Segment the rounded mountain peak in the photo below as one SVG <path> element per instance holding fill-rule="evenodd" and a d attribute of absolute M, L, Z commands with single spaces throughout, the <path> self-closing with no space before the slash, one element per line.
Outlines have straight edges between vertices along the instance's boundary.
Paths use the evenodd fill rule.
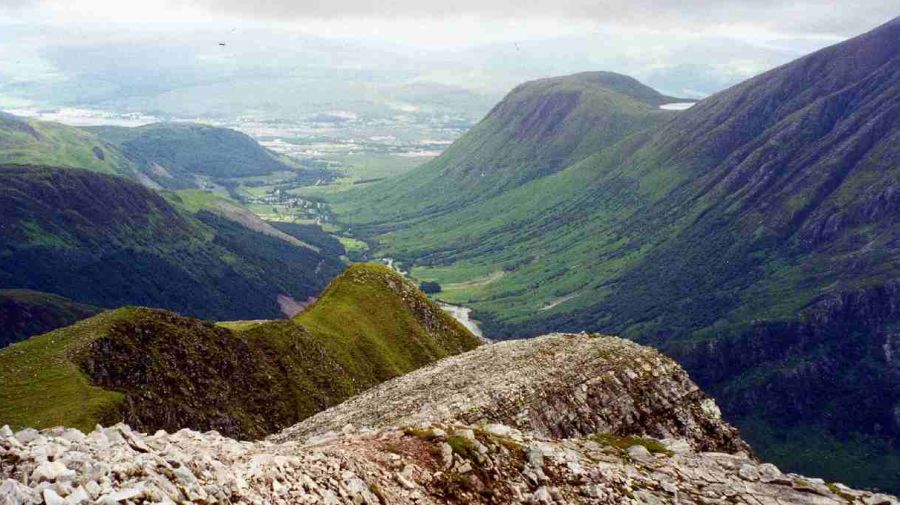
<path fill-rule="evenodd" d="M 516 87 L 509 96 L 534 93 L 541 94 L 549 92 L 596 92 L 615 93 L 653 107 L 666 103 L 683 100 L 665 95 L 629 76 L 607 71 L 587 71 L 563 76 L 544 78 L 526 82 Z"/>

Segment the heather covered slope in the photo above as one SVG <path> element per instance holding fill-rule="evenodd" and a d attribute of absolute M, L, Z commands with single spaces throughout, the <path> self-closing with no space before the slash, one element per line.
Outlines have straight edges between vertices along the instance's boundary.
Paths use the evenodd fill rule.
<path fill-rule="evenodd" d="M 546 331 L 584 329 L 613 332 L 659 346 L 683 359 L 705 387 L 723 400 L 724 410 L 763 418 L 759 439 L 775 440 L 792 429 L 818 429 L 844 444 L 852 437 L 875 437 L 870 444 L 847 443 L 830 461 L 830 470 L 877 460 L 857 482 L 900 489 L 896 471 L 878 472 L 878 467 L 900 468 L 891 456 L 900 428 L 893 413 L 900 396 L 891 337 L 898 320 L 895 312 L 878 304 L 877 293 L 893 293 L 892 280 L 900 276 L 898 205 L 900 149 L 900 19 L 863 35 L 805 57 L 706 99 L 663 124 L 637 132 L 563 169 L 483 201 L 442 214 L 406 219 L 402 228 L 370 226 L 344 213 L 344 202 L 337 198 L 336 213 L 377 244 L 376 252 L 402 260 L 419 279 L 440 281 L 443 299 L 472 306 L 490 336 L 534 334 Z M 785 464 L 818 465 L 825 461 L 818 451 L 782 451 Z M 758 327 L 768 327 L 781 348 L 762 353 L 751 338 Z M 732 349 L 721 361 L 701 359 L 708 349 Z M 760 358 L 736 367 L 727 357 L 744 354 Z M 836 300 L 858 300 L 846 310 L 829 310 Z M 799 377 L 817 393 L 793 386 Z M 441 186 L 436 182 L 429 190 L 439 195 Z M 803 394 L 816 400 L 795 402 Z"/>
<path fill-rule="evenodd" d="M 277 296 L 284 295 L 303 300 L 318 293 L 343 266 L 337 257 L 323 256 L 314 248 L 255 231 L 232 219 L 201 209 L 195 213 L 173 206 L 167 199 L 137 183 L 125 179 L 80 170 L 39 167 L 0 166 L 0 287 L 29 289 L 56 293 L 82 303 L 108 307 L 136 304 L 166 308 L 199 317 L 226 319 L 244 319 L 279 316 Z"/>
<path fill-rule="evenodd" d="M 61 327 L 68 326 L 80 320 L 96 314 L 102 310 L 98 307 L 78 303 L 66 298 L 57 295 L 35 291 L 18 289 L 1 289 L 0 294 L 0 348 L 25 339 L 31 336 L 42 334 Z"/>
<path fill-rule="evenodd" d="M 0 353 L 0 424 L 37 427 L 64 425 L 87 429 L 99 422 L 106 424 L 123 420 L 145 431 L 182 429 L 215 430 L 235 437 L 256 438 L 279 430 L 383 381 L 446 356 L 474 348 L 480 341 L 424 296 L 412 284 L 383 266 L 355 264 L 335 280 L 316 303 L 292 321 L 240 322 L 219 325 L 156 309 L 130 307 L 109 311 L 68 327 L 12 345 Z"/>

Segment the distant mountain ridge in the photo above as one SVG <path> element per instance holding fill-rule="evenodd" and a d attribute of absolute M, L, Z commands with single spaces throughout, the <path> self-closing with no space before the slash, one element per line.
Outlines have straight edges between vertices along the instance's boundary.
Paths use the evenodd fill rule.
<path fill-rule="evenodd" d="M 318 293 L 342 266 L 343 246 L 319 230 L 299 227 L 291 233 L 281 232 L 236 202 L 204 190 L 216 186 L 220 192 L 234 186 L 232 178 L 283 171 L 303 172 L 241 132 L 198 124 L 163 123 L 134 128 L 108 127 L 81 128 L 0 113 L 0 206 L 5 210 L 0 222 L 0 288 L 23 288 L 62 295 L 77 303 L 108 307 L 137 304 L 161 307 L 200 317 L 231 319 L 279 316 L 277 298 L 305 300 Z M 46 322 L 57 319 L 49 314 L 60 310 L 60 304 L 45 297 L 47 314 Z M 8 328 L 10 342 L 34 334 Z M 321 246 L 303 241 L 306 236 Z"/>
<path fill-rule="evenodd" d="M 78 168 L 129 177 L 151 187 L 171 189 L 203 188 L 211 183 L 238 177 L 262 175 L 280 171 L 301 171 L 295 164 L 263 147 L 246 134 L 230 129 L 194 123 L 157 123 L 136 127 L 99 126 L 93 127 L 79 127 L 15 116 L 0 111 L 0 163 Z"/>
<path fill-rule="evenodd" d="M 847 423 L 826 415 L 839 396 L 856 407 L 849 409 L 855 431 L 882 442 L 843 445 L 840 450 L 859 452 L 836 455 L 828 472 L 864 459 L 862 447 L 877 447 L 878 458 L 856 482 L 900 489 L 895 472 L 878 473 L 877 468 L 900 468 L 900 462 L 890 456 L 900 427 L 893 413 L 900 398 L 900 388 L 882 380 L 879 401 L 865 401 L 866 372 L 893 376 L 891 357 L 875 351 L 891 340 L 889 329 L 900 321 L 867 323 L 858 339 L 840 331 L 817 333 L 815 346 L 798 345 L 774 370 L 769 359 L 734 370 L 690 357 L 688 349 L 727 348 L 723 343 L 749 332 L 751 324 L 771 324 L 781 340 L 793 338 L 778 325 L 806 320 L 806 310 L 822 300 L 861 290 L 877 294 L 900 276 L 898 204 L 900 161 L 900 20 L 894 20 L 866 34 L 806 56 L 701 101 L 689 109 L 602 144 L 568 164 L 512 188 L 486 176 L 478 188 L 459 185 L 457 173 L 479 173 L 490 153 L 467 159 L 473 149 L 462 139 L 442 157 L 398 180 L 329 198 L 338 218 L 376 245 L 375 253 L 400 260 L 420 279 L 440 281 L 443 298 L 472 307 L 490 336 L 508 336 L 583 329 L 617 333 L 679 353 L 706 388 L 725 399 L 723 409 L 753 404 L 764 421 L 758 438 L 816 424 L 837 440 L 848 440 Z M 800 375 L 809 383 L 830 384 L 821 401 L 786 417 L 778 400 L 766 403 L 755 391 L 773 388 Z M 571 118 L 553 115 L 555 100 L 566 100 L 563 89 L 556 99 L 546 97 L 519 114 L 564 123 L 542 130 L 551 146 Z M 790 465 L 820 464 L 819 453 L 795 451 L 783 456 Z M 867 357 L 864 365 L 838 359 L 830 370 L 827 355 L 850 350 Z M 592 132 L 589 128 L 567 144 L 570 148 Z M 468 160 L 461 170 L 446 170 L 456 160 Z M 568 86 L 584 87 L 578 76 L 571 76 Z M 459 205 L 445 203 L 460 188 Z M 759 387 L 743 388 L 752 379 Z"/>
<path fill-rule="evenodd" d="M 234 130 L 193 123 L 157 123 L 133 128 L 107 126 L 86 128 L 91 132 L 120 149 L 124 156 L 140 167 L 143 174 L 155 183 L 167 188 L 174 189 L 198 187 L 196 176 L 219 179 L 269 174 L 273 172 L 292 170 L 296 168 L 263 147 L 247 135 Z"/>
<path fill-rule="evenodd" d="M 128 177 L 138 177 L 139 169 L 115 147 L 87 131 L 74 127 L 52 122 L 44 122 L 0 112 L 0 163 L 7 164 L 37 165 L 81 168 L 107 174 L 116 174 Z"/>
<path fill-rule="evenodd" d="M 448 148 L 441 156 L 404 177 L 404 182 L 400 187 L 389 181 L 367 187 L 363 198 L 358 202 L 355 194 L 344 200 L 337 194 L 335 205 L 347 205 L 355 223 L 381 231 L 401 228 L 405 221 L 417 222 L 430 217 L 436 217 L 494 197 L 555 173 L 632 134 L 672 118 L 677 113 L 660 109 L 658 105 L 681 100 L 665 96 L 629 77 L 609 72 L 587 72 L 570 76 L 532 81 L 516 87 L 480 122 Z"/>

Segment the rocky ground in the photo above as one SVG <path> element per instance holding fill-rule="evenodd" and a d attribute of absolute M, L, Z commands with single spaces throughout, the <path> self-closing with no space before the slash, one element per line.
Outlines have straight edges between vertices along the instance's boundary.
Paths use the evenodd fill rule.
<path fill-rule="evenodd" d="M 448 359 L 388 383 L 267 440 L 245 443 L 210 432 L 138 434 L 122 423 L 85 434 L 73 429 L 59 428 L 44 431 L 0 429 L 0 504 L 160 503 L 391 504 L 483 503 L 587 504 L 702 503 L 793 504 L 898 503 L 895 498 L 779 471 L 775 466 L 757 461 L 734 430 L 718 418 L 716 406 L 691 383 L 677 365 L 651 350 L 614 338 L 558 335 L 530 341 L 507 342 Z M 463 376 L 445 376 L 442 392 L 436 391 L 438 376 L 453 369 Z M 577 376 L 587 377 L 587 383 L 561 384 Z M 378 413 L 372 410 L 375 400 L 383 403 Z M 372 423 L 346 424 L 348 418 Z M 649 436 L 639 436 L 643 424 Z"/>
<path fill-rule="evenodd" d="M 595 433 L 613 433 L 621 435 L 647 435 L 659 438 L 675 437 L 686 439 L 695 449 L 733 452 L 750 450 L 734 428 L 722 421 L 716 403 L 705 395 L 678 364 L 653 349 L 617 337 L 567 334 L 553 334 L 531 339 L 500 342 L 430 364 L 414 372 L 382 384 L 335 407 L 320 413 L 272 437 L 274 441 L 298 440 L 350 424 L 371 427 L 405 426 L 450 421 L 472 424 L 490 422 L 507 424 L 525 432 L 556 438 L 584 436 Z"/>

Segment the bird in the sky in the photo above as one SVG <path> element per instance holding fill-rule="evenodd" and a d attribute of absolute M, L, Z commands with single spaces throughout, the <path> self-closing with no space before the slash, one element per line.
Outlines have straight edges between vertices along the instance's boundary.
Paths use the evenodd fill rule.
<path fill-rule="evenodd" d="M 218 46 L 219 45 L 220 46 L 224 46 L 222 47 L 226 46 L 226 43 L 225 42 L 219 42 Z"/>

